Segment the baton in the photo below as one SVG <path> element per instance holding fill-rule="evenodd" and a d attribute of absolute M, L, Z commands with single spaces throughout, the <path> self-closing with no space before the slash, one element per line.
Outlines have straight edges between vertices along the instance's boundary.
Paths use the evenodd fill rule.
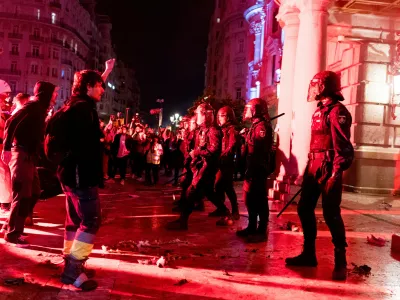
<path fill-rule="evenodd" d="M 297 192 L 292 198 L 279 213 L 277 216 L 278 219 L 280 216 L 288 207 L 295 199 L 300 193 L 302 190 L 302 188 L 300 188 Z"/>
<path fill-rule="evenodd" d="M 171 182 L 175 180 L 175 176 L 174 178 L 164 183 L 165 184 L 169 184 Z M 187 172 L 185 172 L 181 174 L 177 177 L 179 178 L 187 174 Z"/>
<path fill-rule="evenodd" d="M 278 115 L 271 118 L 270 117 L 270 121 L 271 121 L 280 117 L 286 114 L 284 113 L 282 113 Z"/>

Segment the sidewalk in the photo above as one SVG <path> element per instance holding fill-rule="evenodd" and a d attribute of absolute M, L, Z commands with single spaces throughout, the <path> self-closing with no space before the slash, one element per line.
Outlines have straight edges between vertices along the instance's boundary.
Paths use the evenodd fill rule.
<path fill-rule="evenodd" d="M 318 228 L 317 251 L 319 266 L 311 269 L 297 268 L 287 269 L 283 258 L 300 253 L 303 233 L 281 229 L 289 221 L 299 225 L 295 204 L 277 221 L 276 216 L 282 205 L 271 203 L 271 217 L 268 243 L 246 244 L 235 236 L 236 228 L 247 226 L 246 210 L 242 200 L 241 183 L 237 184 L 241 218 L 234 226 L 227 228 L 215 227 L 215 219 L 206 216 L 214 208 L 206 201 L 206 212 L 194 213 L 191 217 L 188 232 L 167 232 L 163 226 L 178 215 L 171 213 L 174 188 L 162 186 L 146 187 L 130 180 L 123 187 L 115 183 L 101 192 L 104 223 L 98 235 L 92 256 L 88 262 L 88 267 L 96 269 L 99 288 L 95 291 L 87 293 L 77 292 L 73 287 L 61 285 L 59 278 L 62 262 L 60 254 L 63 240 L 63 225 L 65 216 L 64 197 L 60 196 L 37 204 L 35 226 L 25 229 L 32 247 L 21 249 L 4 245 L 4 239 L 0 239 L 0 299 L 193 299 L 197 300 L 220 299 L 400 299 L 400 255 L 390 255 L 390 241 L 382 247 L 367 244 L 367 235 L 372 234 L 390 240 L 393 233 L 400 232 L 400 198 L 344 193 L 343 214 L 349 243 L 348 254 L 349 271 L 353 269 L 352 262 L 358 265 L 367 265 L 372 268 L 370 277 L 350 273 L 347 282 L 334 282 L 330 279 L 333 266 L 333 248 L 329 231 L 323 220 L 321 209 L 317 208 Z M 169 255 L 170 262 L 164 269 L 151 264 L 151 258 Z M 4 279 L 22 277 L 26 282 L 19 286 L 4 286 Z M 122 241 L 127 242 L 117 245 L 120 251 L 104 251 L 105 247 L 109 250 Z"/>

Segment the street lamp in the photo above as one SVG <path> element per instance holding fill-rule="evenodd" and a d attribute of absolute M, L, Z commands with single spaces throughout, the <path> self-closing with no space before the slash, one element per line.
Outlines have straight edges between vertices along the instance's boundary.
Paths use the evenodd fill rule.
<path fill-rule="evenodd" d="M 162 125 L 163 113 L 163 107 L 164 99 L 157 99 L 156 102 L 160 104 L 159 120 L 159 127 L 163 126 Z"/>
<path fill-rule="evenodd" d="M 178 127 L 179 123 L 182 119 L 182 115 L 181 117 L 178 113 L 176 113 L 170 117 L 170 120 L 172 124 L 176 127 Z"/>

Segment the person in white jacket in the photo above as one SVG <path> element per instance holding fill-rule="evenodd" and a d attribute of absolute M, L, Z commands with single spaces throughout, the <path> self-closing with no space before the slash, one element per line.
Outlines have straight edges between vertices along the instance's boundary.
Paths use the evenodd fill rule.
<path fill-rule="evenodd" d="M 146 183 L 150 185 L 152 184 L 156 185 L 158 182 L 159 169 L 161 158 L 163 154 L 163 148 L 161 144 L 160 142 L 159 144 L 159 137 L 155 134 L 150 140 L 150 146 L 146 154 L 146 163 L 147 161 L 146 170 Z M 151 176 L 151 174 L 153 178 L 153 182 Z"/>

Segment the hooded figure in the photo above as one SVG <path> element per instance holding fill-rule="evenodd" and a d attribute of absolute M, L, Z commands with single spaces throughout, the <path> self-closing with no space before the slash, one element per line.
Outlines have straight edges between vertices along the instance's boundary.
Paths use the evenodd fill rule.
<path fill-rule="evenodd" d="M 14 115 L 7 120 L 4 135 L 4 148 L 2 154 L 2 159 L 4 163 L 9 165 L 11 173 L 12 183 L 12 200 L 10 216 L 6 224 L 8 228 L 4 238 L 8 242 L 21 247 L 29 245 L 21 236 L 23 234 L 25 221 L 32 223 L 31 216 L 34 207 L 41 194 L 40 184 L 36 166 L 37 157 L 44 137 L 45 119 L 50 105 L 54 103 L 57 96 L 57 91 L 56 86 L 48 82 L 38 82 L 35 86 L 34 91 L 35 99 L 29 102 Z"/>

